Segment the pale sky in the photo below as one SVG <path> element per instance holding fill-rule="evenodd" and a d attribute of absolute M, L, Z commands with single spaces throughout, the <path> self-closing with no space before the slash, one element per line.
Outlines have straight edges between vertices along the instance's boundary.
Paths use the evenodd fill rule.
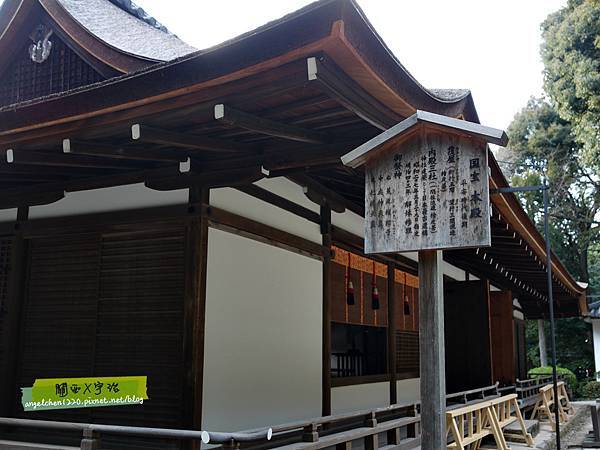
<path fill-rule="evenodd" d="M 516 112 L 524 106 L 531 95 L 540 95 L 542 88 L 542 63 L 539 55 L 540 25 L 547 15 L 565 5 L 567 0 L 359 0 L 360 5 L 375 28 L 392 51 L 409 71 L 426 87 L 439 88 L 471 88 L 481 121 L 485 125 L 506 129 Z M 181 38 L 199 49 L 214 45 L 243 33 L 309 4 L 311 0 L 222 0 L 215 2 L 200 0 L 136 0 L 136 2 Z"/>

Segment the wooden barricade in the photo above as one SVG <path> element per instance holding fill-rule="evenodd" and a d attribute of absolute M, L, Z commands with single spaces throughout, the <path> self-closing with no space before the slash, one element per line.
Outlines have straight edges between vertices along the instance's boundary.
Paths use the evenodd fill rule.
<path fill-rule="evenodd" d="M 514 422 L 519 422 L 522 436 L 529 447 L 533 447 L 533 438 L 527 431 L 524 421 L 517 403 L 517 394 L 512 394 L 489 401 L 485 401 L 446 412 L 447 434 L 454 440 L 447 446 L 447 450 L 464 450 L 468 448 L 472 450 L 477 450 L 480 446 L 483 439 L 488 436 L 493 436 L 498 450 L 510 450 L 504 436 L 503 429 Z"/>
<path fill-rule="evenodd" d="M 573 407 L 569 399 L 565 382 L 559 382 L 558 385 L 559 402 L 565 413 L 572 416 L 575 412 Z"/>
<path fill-rule="evenodd" d="M 533 437 L 528 432 L 519 406 L 517 394 L 511 394 L 492 401 L 492 409 L 494 409 L 498 418 L 500 429 L 504 430 L 509 425 L 516 422 L 519 426 L 520 432 L 511 433 L 511 435 L 520 435 L 524 439 L 528 446 L 533 447 L 534 443 Z M 503 434 L 507 435 L 506 431 Z"/>
<path fill-rule="evenodd" d="M 575 412 L 569 400 L 564 381 L 558 382 L 558 400 L 556 401 L 554 397 L 554 392 L 552 383 L 539 389 L 539 398 L 532 412 L 531 419 L 533 419 L 537 416 L 539 420 L 548 421 L 551 425 L 552 429 L 556 430 L 555 414 L 554 409 L 558 407 L 559 419 L 560 422 L 566 422 L 570 416 Z"/>

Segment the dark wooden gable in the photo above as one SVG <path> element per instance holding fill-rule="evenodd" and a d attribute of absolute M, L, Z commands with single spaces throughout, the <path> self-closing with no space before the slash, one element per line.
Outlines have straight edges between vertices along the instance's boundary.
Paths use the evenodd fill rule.
<path fill-rule="evenodd" d="M 86 62 L 54 32 L 49 39 L 53 44 L 48 58 L 40 63 L 34 62 L 30 55 L 29 48 L 33 41 L 28 38 L 22 44 L 19 50 L 14 54 L 11 62 L 7 64 L 6 68 L 0 76 L 0 107 L 13 104 L 70 90 L 104 80 L 105 78 Z"/>

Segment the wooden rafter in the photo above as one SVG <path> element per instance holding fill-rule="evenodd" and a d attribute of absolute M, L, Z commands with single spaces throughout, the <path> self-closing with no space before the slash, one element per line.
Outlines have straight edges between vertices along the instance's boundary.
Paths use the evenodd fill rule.
<path fill-rule="evenodd" d="M 63 152 L 66 153 L 93 156 L 115 159 L 160 162 L 185 162 L 188 157 L 188 153 L 180 150 L 162 149 L 149 149 L 129 148 L 75 140 L 63 139 Z"/>
<path fill-rule="evenodd" d="M 43 166 L 74 167 L 82 167 L 102 169 L 128 170 L 136 168 L 143 168 L 146 163 L 140 162 L 136 163 L 129 161 L 117 161 L 110 159 L 93 156 L 69 154 L 58 153 L 54 152 L 16 151 L 10 149 L 6 151 L 6 162 L 9 164 L 19 164 Z"/>
<path fill-rule="evenodd" d="M 346 75 L 324 56 L 312 57 L 307 59 L 308 75 L 308 80 L 319 84 L 321 90 L 337 101 L 355 114 L 379 129 L 384 130 L 389 128 L 399 122 L 402 118 L 368 94 L 354 81 Z"/>
<path fill-rule="evenodd" d="M 326 134 L 314 131 L 297 126 L 283 123 L 238 110 L 222 103 L 214 106 L 214 118 L 219 121 L 228 125 L 245 129 L 270 136 L 296 141 L 317 144 L 324 144 L 330 139 Z"/>
<path fill-rule="evenodd" d="M 134 124 L 131 129 L 132 135 L 132 139 L 136 141 L 157 144 L 194 150 L 199 150 L 226 153 L 235 153 L 243 151 L 251 152 L 257 148 L 246 144 L 236 142 L 232 142 L 209 138 L 193 134 L 176 132 L 154 128 L 139 124 Z"/>
<path fill-rule="evenodd" d="M 145 181 L 145 184 L 148 188 L 161 191 L 165 191 L 183 189 L 193 186 L 211 188 L 226 187 L 249 184 L 265 177 L 261 167 L 251 167 L 247 168 L 199 173 L 188 173 Z"/>

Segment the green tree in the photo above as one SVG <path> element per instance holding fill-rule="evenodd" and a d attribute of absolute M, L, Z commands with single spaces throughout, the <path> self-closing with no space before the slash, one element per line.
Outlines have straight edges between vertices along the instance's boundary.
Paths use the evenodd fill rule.
<path fill-rule="evenodd" d="M 548 16 L 542 27 L 543 44 L 542 53 L 545 69 L 545 90 L 555 105 L 560 116 L 572 124 L 573 137 L 582 145 L 587 163 L 599 167 L 598 158 L 600 154 L 600 0 L 569 0 L 566 7 Z"/>
<path fill-rule="evenodd" d="M 590 279 L 589 272 L 589 251 L 592 244 L 597 241 L 600 230 L 596 217 L 600 209 L 600 184 L 595 173 L 595 168 L 585 164 L 581 156 L 583 149 L 576 140 L 570 123 L 562 119 L 553 107 L 545 100 L 532 98 L 525 107 L 515 117 L 508 130 L 510 141 L 504 156 L 510 158 L 510 167 L 509 174 L 512 184 L 517 186 L 541 184 L 545 179 L 550 185 L 550 208 L 551 242 L 553 249 L 576 278 L 587 283 Z M 542 194 L 538 192 L 529 192 L 522 195 L 521 199 L 525 209 L 537 224 L 539 229 L 543 232 L 543 207 Z"/>
<path fill-rule="evenodd" d="M 550 238 L 553 251 L 558 255 L 571 273 L 579 280 L 591 282 L 591 291 L 596 291 L 600 284 L 600 278 L 595 269 L 590 272 L 590 256 L 596 261 L 599 231 L 596 217 L 600 208 L 600 185 L 595 174 L 595 168 L 587 165 L 582 157 L 583 148 L 576 140 L 570 123 L 560 117 L 557 111 L 545 99 L 531 99 L 523 110 L 516 115 L 508 130 L 510 142 L 501 157 L 509 160 L 510 164 L 505 166 L 514 186 L 538 185 L 546 181 L 550 184 Z M 556 320 L 557 364 L 576 372 L 578 368 L 587 368 L 593 366 L 593 352 L 589 326 L 579 318 Z M 543 233 L 543 200 L 541 192 L 529 192 L 521 195 L 522 205 Z M 538 333 L 536 321 L 529 321 L 527 328 L 528 356 L 531 367 L 539 365 Z M 546 325 L 547 342 L 550 343 L 549 324 Z"/>
<path fill-rule="evenodd" d="M 511 163 L 503 166 L 513 185 L 535 185 L 547 181 L 550 186 L 550 237 L 552 248 L 576 278 L 590 283 L 589 293 L 600 293 L 600 243 L 597 217 L 600 206 L 600 183 L 598 175 L 600 156 L 600 0 L 569 0 L 566 7 L 550 15 L 542 25 L 543 44 L 541 51 L 544 64 L 544 87 L 549 99 L 531 99 L 509 127 L 510 146 L 501 153 L 501 159 L 508 159 Z M 579 318 L 557 320 L 557 364 L 573 370 L 593 366 L 593 354 L 589 326 Z M 530 192 L 520 196 L 524 207 L 541 231 L 543 216 L 542 194 L 538 192 Z M 530 364 L 539 365 L 537 323 L 531 320 L 527 326 L 528 355 Z"/>
<path fill-rule="evenodd" d="M 579 318 L 564 318 L 556 320 L 556 337 L 557 365 L 568 369 L 577 374 L 580 368 L 586 369 L 594 366 L 594 357 L 590 326 Z M 528 320 L 526 327 L 526 335 L 528 366 L 531 368 L 540 366 L 539 354 L 537 321 L 533 320 Z M 545 324 L 545 332 L 547 336 L 548 348 L 548 357 L 550 358 L 550 329 L 548 321 Z"/>

